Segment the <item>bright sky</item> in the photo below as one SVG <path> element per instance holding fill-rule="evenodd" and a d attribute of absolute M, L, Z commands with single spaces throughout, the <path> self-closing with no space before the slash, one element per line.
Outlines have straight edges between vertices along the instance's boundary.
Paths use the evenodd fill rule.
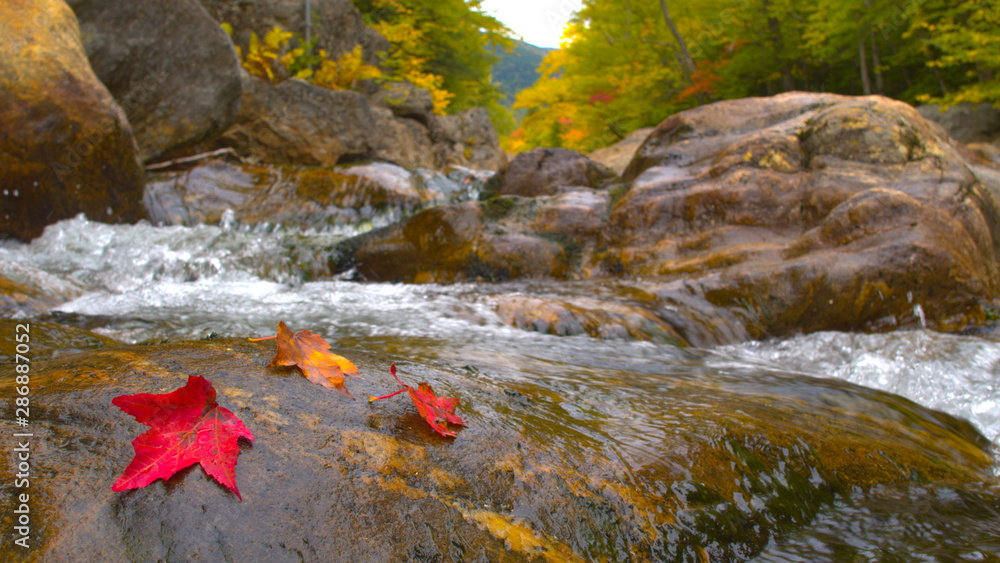
<path fill-rule="evenodd" d="M 481 5 L 484 11 L 491 14 L 504 23 L 517 34 L 521 35 L 526 42 L 540 47 L 558 48 L 564 27 L 574 11 L 581 7 L 581 0 L 483 0 Z"/>

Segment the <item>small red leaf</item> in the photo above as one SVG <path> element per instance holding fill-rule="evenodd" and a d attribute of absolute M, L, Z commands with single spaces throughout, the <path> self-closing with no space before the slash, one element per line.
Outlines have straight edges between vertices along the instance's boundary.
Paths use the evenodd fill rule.
<path fill-rule="evenodd" d="M 447 423 L 463 426 L 467 426 L 467 421 L 453 413 L 459 402 L 459 398 L 449 397 L 437 397 L 428 383 L 421 382 L 416 390 L 400 381 L 396 374 L 395 363 L 391 363 L 390 372 L 403 389 L 381 397 L 370 397 L 369 402 L 388 398 L 396 395 L 406 390 L 421 415 L 435 431 L 446 437 L 456 437 L 455 433 L 448 428 Z"/>
<path fill-rule="evenodd" d="M 235 468 L 240 451 L 237 442 L 241 436 L 253 441 L 253 435 L 232 412 L 218 405 L 214 388 L 208 380 L 197 376 L 190 376 L 185 386 L 167 394 L 147 394 L 123 395 L 115 398 L 111 403 L 152 428 L 132 441 L 136 456 L 112 486 L 113 492 L 143 487 L 159 478 L 168 479 L 177 472 L 195 463 L 200 463 L 206 473 L 231 490 L 242 500 L 235 481 Z"/>

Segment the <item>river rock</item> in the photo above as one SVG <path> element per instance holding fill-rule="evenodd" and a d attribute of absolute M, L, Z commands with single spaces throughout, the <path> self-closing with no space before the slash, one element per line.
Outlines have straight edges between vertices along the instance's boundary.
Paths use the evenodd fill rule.
<path fill-rule="evenodd" d="M 518 154 L 506 168 L 500 171 L 490 184 L 495 188 L 484 194 L 484 198 L 499 195 L 539 196 L 556 194 L 560 187 L 576 186 L 599 187 L 616 178 L 616 174 L 605 166 L 593 161 L 578 151 L 560 148 L 538 148 Z"/>
<path fill-rule="evenodd" d="M 506 154 L 499 145 L 499 138 L 486 109 L 481 106 L 464 110 L 454 114 L 442 116 L 434 115 L 428 126 L 431 137 L 435 144 L 434 148 L 438 166 L 442 168 L 456 165 L 497 172 L 507 164 Z"/>
<path fill-rule="evenodd" d="M 567 269 L 567 255 L 560 245 L 544 238 L 498 229 L 484 232 L 483 225 L 493 220 L 477 201 L 435 207 L 422 211 L 406 221 L 367 233 L 338 245 L 331 256 L 333 271 L 344 272 L 353 269 L 360 280 L 388 280 L 414 282 L 452 282 L 466 280 L 502 280 L 522 277 L 563 276 Z"/>
<path fill-rule="evenodd" d="M 365 81 L 366 88 L 364 91 L 373 105 L 390 110 L 396 116 L 413 119 L 428 127 L 433 117 L 433 100 L 430 93 L 427 89 L 417 87 L 407 82 L 389 82 L 380 85 L 372 81 Z"/>
<path fill-rule="evenodd" d="M 222 142 L 233 147 L 242 155 L 263 163 L 331 166 L 341 162 L 364 160 L 370 158 L 378 133 L 371 107 L 365 97 L 354 91 L 321 88 L 299 79 L 291 79 L 273 86 L 243 71 L 243 90 L 241 106 L 236 122 L 222 137 Z"/>
<path fill-rule="evenodd" d="M 437 168 L 438 164 L 427 128 L 418 120 L 406 117 L 399 117 L 390 109 L 383 107 L 373 107 L 371 111 L 375 120 L 375 129 L 378 133 L 371 141 L 373 148 L 373 159 L 411 168 Z"/>
<path fill-rule="evenodd" d="M 1000 143 L 1000 110 L 989 103 L 962 103 L 943 110 L 939 104 L 928 104 L 917 107 L 917 111 L 926 119 L 942 126 L 949 136 L 963 143 Z"/>
<path fill-rule="evenodd" d="M 28 240 L 39 235 L 47 225 L 83 212 L 93 220 L 109 222 L 132 222 L 139 218 L 144 177 L 136 143 L 124 112 L 94 74 L 87 60 L 75 15 L 62 0 L 12 0 L 4 3 L 4 16 L 0 20 L 0 152 L 0 235 Z"/>
<path fill-rule="evenodd" d="M 229 37 L 196 0 L 169 0 L 153 2 L 86 0 L 69 0 L 79 20 L 85 48 L 93 70 L 124 109 L 140 147 L 142 158 L 147 162 L 172 151 L 218 136 L 235 121 L 240 100 L 240 63 Z"/>
<path fill-rule="evenodd" d="M 567 300 L 532 297 L 517 295 L 505 295 L 498 298 L 496 312 L 504 322 L 517 328 L 561 336 L 585 334 L 605 340 L 630 340 L 651 341 L 679 345 L 687 345 L 673 327 L 647 310 L 637 306 L 605 300 L 575 298 Z"/>
<path fill-rule="evenodd" d="M 266 368 L 274 354 L 274 343 L 227 339 L 132 347 L 115 346 L 32 363 L 28 514 L 33 561 L 87 560 L 112 563 L 141 560 L 275 561 L 534 560 L 739 561 L 749 559 L 814 518 L 840 495 L 882 487 L 958 483 L 987 480 L 991 461 L 986 440 L 964 423 L 894 396 L 827 379 L 762 377 L 752 393 L 725 381 L 682 377 L 621 385 L 612 378 L 576 387 L 572 397 L 562 397 L 540 380 L 500 386 L 478 372 L 397 361 L 400 378 L 410 384 L 427 380 L 437 393 L 459 398 L 457 413 L 468 421 L 453 440 L 434 434 L 406 395 L 372 404 L 351 400 L 307 381 L 296 369 Z M 241 441 L 235 479 L 243 501 L 195 466 L 141 488 L 113 493 L 111 486 L 133 458 L 132 440 L 148 428 L 111 405 L 116 395 L 169 392 L 182 387 L 192 374 L 212 382 L 220 405 L 240 418 L 255 438 Z M 354 396 L 382 395 L 399 387 L 388 374 L 389 360 L 360 350 L 336 350 L 356 362 L 365 379 L 348 378 Z M 0 379 L 0 408 L 14 412 L 15 378 Z M 13 515 L 21 502 L 12 494 L 0 496 L 0 511 Z M 14 462 L 0 464 L 0 479 L 15 486 Z"/>
<path fill-rule="evenodd" d="M 595 150 L 588 155 L 590 159 L 609 168 L 619 175 L 623 173 L 636 151 L 655 129 L 651 127 L 636 129 L 620 141 L 610 146 Z"/>
<path fill-rule="evenodd" d="M 643 306 L 674 327 L 687 342 L 701 346 L 743 339 L 825 330 L 882 330 L 923 326 L 944 332 L 982 325 L 997 307 L 1000 242 L 1000 169 L 949 138 L 908 105 L 877 96 L 860 98 L 822 94 L 790 93 L 774 97 L 725 101 L 678 113 L 661 123 L 636 153 L 624 174 L 625 184 L 606 190 L 552 188 L 570 175 L 565 167 L 546 168 L 543 150 L 520 154 L 494 185 L 501 193 L 514 192 L 532 196 L 503 196 L 458 208 L 433 210 L 442 223 L 428 215 L 339 247 L 334 254 L 335 269 L 355 267 L 369 280 L 448 281 L 476 279 L 470 256 L 477 255 L 479 241 L 500 235 L 552 243 L 550 250 L 529 269 L 511 269 L 506 273 L 565 278 L 622 277 L 641 280 L 641 289 L 657 297 Z M 586 170 L 586 157 L 566 152 L 562 157 Z M 462 229 L 449 228 L 449 218 L 468 217 Z"/>
<path fill-rule="evenodd" d="M 792 93 L 770 98 L 729 101 L 677 114 L 661 124 L 640 149 L 624 174 L 633 183 L 611 213 L 608 244 L 619 249 L 603 257 L 625 273 L 678 278 L 664 283 L 662 292 L 694 291 L 716 305 L 742 311 L 753 336 L 821 330 L 885 330 L 902 326 L 925 326 L 943 331 L 985 322 L 985 305 L 997 297 L 998 188 L 994 172 L 975 173 L 960 148 L 906 104 L 879 97 L 855 98 L 827 95 Z"/>
<path fill-rule="evenodd" d="M 422 178 L 397 166 L 386 164 L 359 165 L 335 169 L 308 167 L 240 165 L 217 162 L 210 162 L 186 171 L 153 174 L 147 186 L 144 202 L 150 220 L 157 225 L 182 225 L 215 224 L 256 226 L 273 225 L 303 229 L 321 229 L 375 222 L 381 225 L 394 221 L 434 202 L 442 201 L 448 196 L 425 186 Z"/>
<path fill-rule="evenodd" d="M 86 292 L 89 288 L 79 282 L 56 275 L 16 262 L 0 263 L 0 318 L 32 318 L 49 311 L 50 309 L 79 296 Z"/>
<path fill-rule="evenodd" d="M 274 86 L 244 72 L 242 104 L 236 123 L 214 144 L 201 146 L 205 150 L 226 146 L 234 147 L 240 155 L 260 163 L 329 166 L 340 163 L 378 160 L 409 168 L 428 168 L 443 169 L 456 165 L 495 171 L 504 162 L 497 135 L 484 109 L 474 108 L 452 116 L 439 116 L 432 114 L 403 116 L 382 105 L 373 106 L 365 96 L 355 91 L 325 89 L 297 79 L 291 79 Z M 428 120 L 430 127 L 421 120 Z"/>
<path fill-rule="evenodd" d="M 310 4 L 311 18 L 311 35 L 316 41 L 316 48 L 326 50 L 329 57 L 336 59 L 361 44 L 366 63 L 374 65 L 379 63 L 378 53 L 389 51 L 389 42 L 374 30 L 366 26 L 362 17 L 350 0 L 312 0 Z M 235 43 L 244 46 L 248 45 L 251 31 L 261 37 L 276 26 L 305 37 L 306 4 L 300 0 L 199 0 L 211 16 L 219 22 L 226 22 L 233 25 Z"/>

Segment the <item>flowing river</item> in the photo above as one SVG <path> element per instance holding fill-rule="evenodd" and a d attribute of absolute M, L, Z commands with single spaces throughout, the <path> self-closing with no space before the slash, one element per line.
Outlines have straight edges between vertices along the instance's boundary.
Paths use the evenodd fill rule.
<path fill-rule="evenodd" d="M 364 350 L 448 369 L 475 370 L 505 384 L 530 384 L 567 399 L 564 409 L 579 420 L 615 416 L 616 402 L 640 400 L 670 378 L 697 378 L 751 391 L 766 378 L 772 392 L 777 382 L 831 377 L 900 395 L 922 405 L 969 421 L 998 449 L 1000 445 L 1000 342 L 978 337 L 950 335 L 918 330 L 879 334 L 818 333 L 791 338 L 697 349 L 645 342 L 599 340 L 586 336 L 559 337 L 514 329 L 502 323 L 494 311 L 497 297 L 502 294 L 594 296 L 619 294 L 641 281 L 568 282 L 524 281 L 499 284 L 411 285 L 309 279 L 318 252 L 350 232 L 292 232 L 265 226 L 250 230 L 226 221 L 220 226 L 109 226 L 78 217 L 49 227 L 43 236 L 29 244 L 0 243 L 0 274 L 26 280 L 71 299 L 46 315 L 51 320 L 76 325 L 125 343 L 273 335 L 278 319 L 296 330 L 307 328 L 326 337 L 335 348 Z M 766 546 L 758 561 L 1000 561 L 1000 484 L 996 478 L 960 487 L 934 486 L 882 487 L 838 496 L 805 525 Z M 623 419 L 620 440 L 644 432 Z"/>

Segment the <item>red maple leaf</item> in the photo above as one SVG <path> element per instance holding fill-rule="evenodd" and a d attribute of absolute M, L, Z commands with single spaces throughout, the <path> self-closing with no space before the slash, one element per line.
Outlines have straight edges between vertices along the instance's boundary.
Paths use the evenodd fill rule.
<path fill-rule="evenodd" d="M 235 481 L 235 468 L 240 451 L 237 442 L 241 436 L 253 441 L 253 435 L 232 412 L 218 405 L 214 388 L 208 380 L 197 376 L 190 376 L 185 386 L 167 394 L 148 394 L 122 395 L 113 399 L 111 403 L 152 429 L 132 440 L 136 456 L 112 486 L 113 492 L 143 487 L 159 478 L 168 479 L 177 472 L 195 463 L 200 463 L 206 473 L 231 490 L 242 500 Z"/>
<path fill-rule="evenodd" d="M 400 381 L 396 374 L 396 369 L 394 363 L 390 366 L 390 372 L 396 380 L 403 388 L 393 393 L 380 397 L 370 396 L 369 402 L 388 398 L 407 391 L 421 416 L 428 422 L 433 429 L 443 436 L 448 437 L 456 437 L 455 433 L 448 429 L 447 424 L 449 422 L 456 425 L 467 426 L 466 421 L 453 413 L 459 402 L 459 398 L 449 397 L 437 397 L 428 383 L 420 382 L 416 390 Z"/>
<path fill-rule="evenodd" d="M 344 374 L 359 376 L 358 368 L 348 359 L 330 352 L 330 346 L 322 337 L 307 330 L 302 330 L 293 334 L 283 321 L 279 321 L 277 335 L 269 337 L 250 339 L 254 341 L 277 339 L 276 355 L 267 367 L 290 366 L 297 366 L 311 382 L 333 389 L 349 397 L 353 398 L 344 385 Z"/>

